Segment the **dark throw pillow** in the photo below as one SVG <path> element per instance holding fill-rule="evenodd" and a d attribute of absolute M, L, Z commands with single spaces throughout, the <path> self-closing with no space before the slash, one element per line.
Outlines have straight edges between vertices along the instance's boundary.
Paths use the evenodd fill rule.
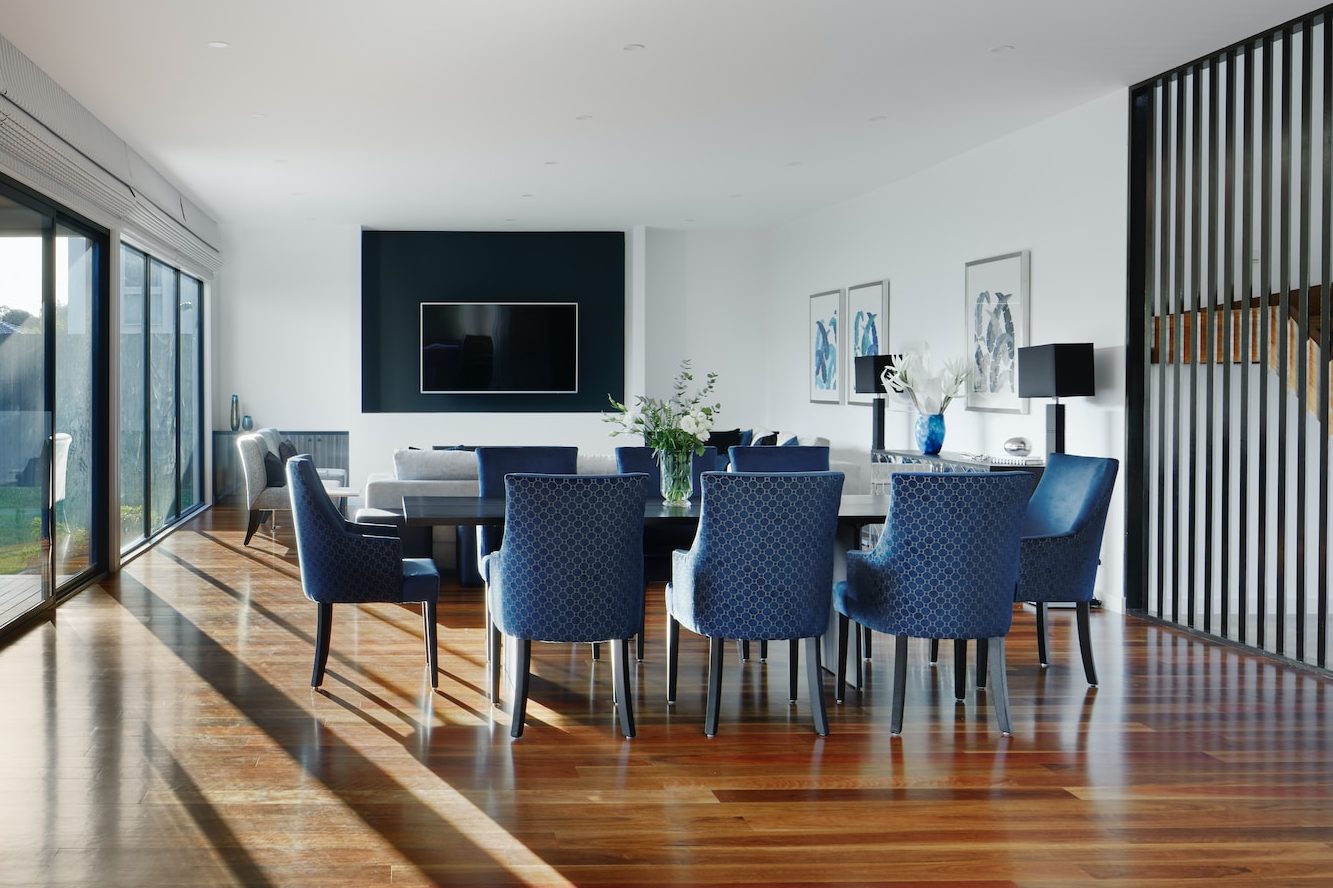
<path fill-rule="evenodd" d="M 288 459 L 297 455 L 297 451 L 293 444 L 287 439 L 282 439 L 279 444 L 278 449 L 278 458 L 284 467 Z"/>
<path fill-rule="evenodd" d="M 754 443 L 757 446 L 776 446 L 778 434 L 776 431 L 755 440 Z"/>
<path fill-rule="evenodd" d="M 432 449 L 436 451 L 474 452 L 477 450 L 476 445 L 433 445 Z"/>
<path fill-rule="evenodd" d="M 712 446 L 717 448 L 719 456 L 727 454 L 731 446 L 739 446 L 741 441 L 741 430 L 737 428 L 729 431 L 715 431 L 710 434 L 706 442 L 706 446 Z"/>
<path fill-rule="evenodd" d="M 284 463 L 273 453 L 269 452 L 264 454 L 264 465 L 266 476 L 266 483 L 268 487 L 286 487 L 286 479 L 284 469 Z"/>

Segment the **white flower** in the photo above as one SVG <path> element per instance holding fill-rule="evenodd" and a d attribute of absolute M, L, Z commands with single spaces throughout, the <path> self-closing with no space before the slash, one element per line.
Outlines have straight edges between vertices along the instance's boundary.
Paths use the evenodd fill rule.
<path fill-rule="evenodd" d="M 680 429 L 688 434 L 697 436 L 700 432 L 699 424 L 694 416 L 690 414 L 686 414 L 679 419 L 678 426 Z"/>
<path fill-rule="evenodd" d="M 695 411 L 692 415 L 698 429 L 696 434 L 702 437 L 708 434 L 712 429 L 712 420 L 705 414 L 701 411 Z"/>

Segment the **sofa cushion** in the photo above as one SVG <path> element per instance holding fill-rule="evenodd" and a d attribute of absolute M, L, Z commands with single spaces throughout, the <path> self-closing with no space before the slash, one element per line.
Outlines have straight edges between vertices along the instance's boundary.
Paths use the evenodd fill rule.
<path fill-rule="evenodd" d="M 477 479 L 477 464 L 475 453 L 460 451 L 448 451 L 399 449 L 394 452 L 394 477 L 401 481 L 473 480 Z"/>
<path fill-rule="evenodd" d="M 753 444 L 756 446 L 776 446 L 777 444 L 778 433 L 775 431 L 754 440 Z"/>
<path fill-rule="evenodd" d="M 741 430 L 737 428 L 732 430 L 714 431 L 710 434 L 705 445 L 715 447 L 720 455 L 728 453 L 731 446 L 740 446 L 742 435 Z"/>
<path fill-rule="evenodd" d="M 605 454 L 587 454 L 579 453 L 577 459 L 577 473 L 581 475 L 608 475 L 617 474 L 617 468 L 614 456 Z"/>
<path fill-rule="evenodd" d="M 290 440 L 284 438 L 279 442 L 277 455 L 280 461 L 285 465 L 287 460 L 297 455 L 297 450 Z"/>
<path fill-rule="evenodd" d="M 278 456 L 270 452 L 265 452 L 263 458 L 266 477 L 266 486 L 270 488 L 283 487 L 287 484 L 283 463 Z"/>

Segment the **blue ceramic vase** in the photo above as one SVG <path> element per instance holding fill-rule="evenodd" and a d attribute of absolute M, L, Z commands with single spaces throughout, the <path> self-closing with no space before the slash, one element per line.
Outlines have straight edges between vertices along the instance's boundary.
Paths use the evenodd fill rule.
<path fill-rule="evenodd" d="M 940 453 L 945 435 L 945 426 L 944 417 L 942 413 L 928 415 L 922 414 L 918 416 L 915 426 L 915 438 L 917 446 L 923 454 L 933 455 Z"/>

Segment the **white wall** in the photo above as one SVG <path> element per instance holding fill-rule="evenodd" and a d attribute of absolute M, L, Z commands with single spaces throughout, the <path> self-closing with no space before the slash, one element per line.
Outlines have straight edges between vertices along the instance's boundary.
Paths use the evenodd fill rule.
<path fill-rule="evenodd" d="M 360 229 L 355 226 L 226 226 L 224 232 L 227 263 L 217 282 L 221 306 L 216 318 L 214 428 L 227 428 L 230 394 L 239 393 L 243 412 L 252 415 L 257 427 L 350 431 L 351 484 L 361 486 L 369 473 L 391 471 L 393 450 L 410 445 L 426 448 L 434 444 L 573 444 L 588 452 L 605 453 L 629 439 L 611 437 L 602 413 L 388 413 L 360 413 Z M 627 233 L 626 395 L 667 393 L 681 357 L 692 357 L 697 370 L 722 373 L 719 391 L 727 419 L 742 424 L 762 407 L 765 388 L 761 336 L 735 339 L 735 331 L 756 323 L 749 314 L 760 299 L 766 239 L 756 232 L 671 232 L 636 228 Z"/>
<path fill-rule="evenodd" d="M 1031 343 L 1091 341 L 1096 345 L 1098 396 L 1068 401 L 1068 452 L 1115 457 L 1124 460 L 1124 378 L 1126 274 L 1127 95 L 1119 91 L 937 165 L 918 174 L 775 230 L 769 249 L 768 425 L 828 436 L 837 450 L 866 452 L 869 444 L 871 418 L 868 406 L 810 404 L 808 400 L 806 342 L 808 295 L 883 277 L 890 279 L 889 351 L 915 350 L 928 343 L 937 359 L 963 355 L 965 262 L 1021 249 L 1031 250 Z M 1044 448 L 1044 401 L 1033 401 L 1029 415 L 968 413 L 958 401 L 947 412 L 946 450 L 1000 453 L 1005 438 L 1024 434 L 1040 453 Z M 1123 594 L 1121 482 L 1108 520 L 1099 595 L 1111 605 L 1120 607 Z M 910 447 L 912 415 L 899 411 L 888 416 L 888 447 Z"/>

